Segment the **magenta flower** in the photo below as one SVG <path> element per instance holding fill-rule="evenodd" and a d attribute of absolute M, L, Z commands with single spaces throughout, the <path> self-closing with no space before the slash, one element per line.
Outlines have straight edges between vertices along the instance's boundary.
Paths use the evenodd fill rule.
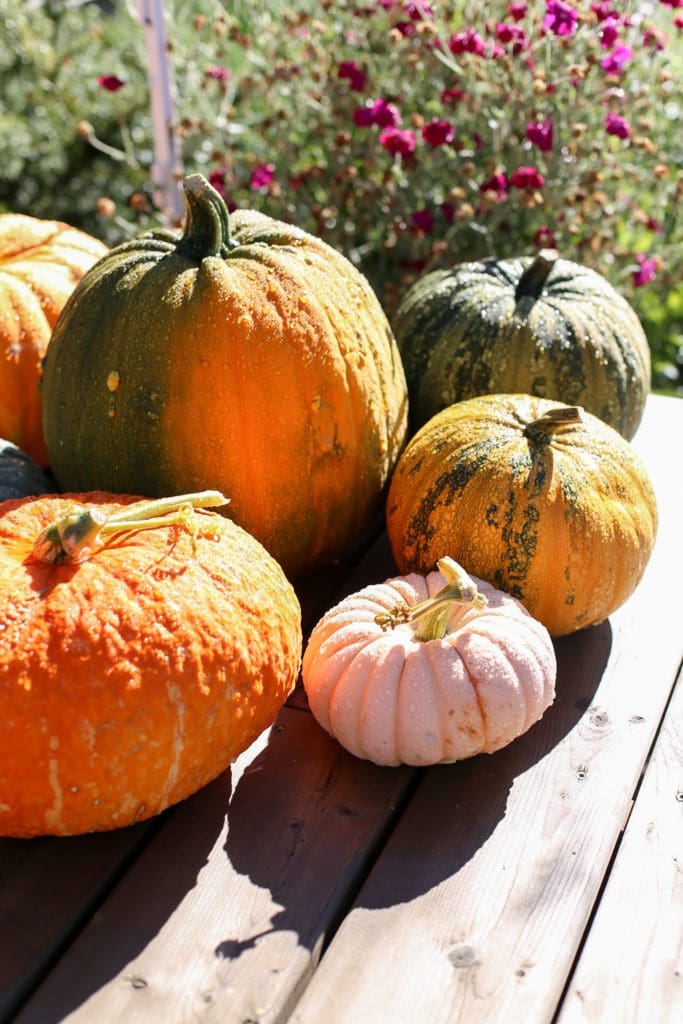
<path fill-rule="evenodd" d="M 674 19 L 674 25 L 679 31 L 683 30 L 683 16 L 679 16 Z"/>
<path fill-rule="evenodd" d="M 501 23 L 496 26 L 495 34 L 498 41 L 503 44 L 513 43 L 512 51 L 515 55 L 520 53 L 527 44 L 527 37 L 525 31 L 515 24 Z"/>
<path fill-rule="evenodd" d="M 415 133 L 411 130 L 400 130 L 394 127 L 388 127 L 383 129 L 379 136 L 379 143 L 390 153 L 395 155 L 408 156 L 414 153 L 416 142 L 416 138 Z"/>
<path fill-rule="evenodd" d="M 603 49 L 611 49 L 616 43 L 618 38 L 620 21 L 616 15 L 611 15 L 602 22 L 602 26 L 599 33 L 600 44 Z"/>
<path fill-rule="evenodd" d="M 455 207 L 449 202 L 447 201 L 440 205 L 441 214 L 448 225 L 452 224 L 455 218 Z"/>
<path fill-rule="evenodd" d="M 611 7 L 611 3 L 606 0 L 600 0 L 598 2 L 591 4 L 590 10 L 596 14 L 598 22 L 602 22 L 611 17 L 616 16 L 616 12 L 613 11 Z"/>
<path fill-rule="evenodd" d="M 608 113 L 604 120 L 604 127 L 607 133 L 618 137 L 622 139 L 627 139 L 630 135 L 630 126 L 627 119 L 615 113 Z"/>
<path fill-rule="evenodd" d="M 553 147 L 553 126 L 552 117 L 548 117 L 543 122 L 531 122 L 526 125 L 526 138 L 542 151 L 545 152 L 551 151 Z"/>
<path fill-rule="evenodd" d="M 657 269 L 657 263 L 655 259 L 649 258 L 643 253 L 636 253 L 636 260 L 639 265 L 637 270 L 632 272 L 632 282 L 635 287 L 641 287 L 653 280 L 656 275 Z"/>
<path fill-rule="evenodd" d="M 459 55 L 466 52 L 475 54 L 478 56 L 484 56 L 486 51 L 484 40 L 474 29 L 471 28 L 464 31 L 454 34 L 449 41 L 448 48 L 453 55 Z"/>
<path fill-rule="evenodd" d="M 549 30 L 558 36 L 569 36 L 573 35 L 576 29 L 578 21 L 578 12 L 568 4 L 558 0 L 547 0 L 546 8 L 546 12 L 543 23 L 543 28 Z"/>
<path fill-rule="evenodd" d="M 543 224 L 536 232 L 533 237 L 533 243 L 538 248 L 556 248 L 556 238 L 553 229 Z"/>
<path fill-rule="evenodd" d="M 500 201 L 507 196 L 508 182 L 507 176 L 504 173 L 500 172 L 495 174 L 490 178 L 479 186 L 481 192 L 492 192 L 496 193 Z"/>
<path fill-rule="evenodd" d="M 115 92 L 124 86 L 125 82 L 115 75 L 105 75 L 98 77 L 97 81 L 100 87 L 110 92 Z"/>
<path fill-rule="evenodd" d="M 660 0 L 660 3 L 673 9 L 683 9 L 683 0 Z"/>
<path fill-rule="evenodd" d="M 231 72 L 226 68 L 219 66 L 212 66 L 207 68 L 205 73 L 207 77 L 223 82 L 227 82 L 231 76 Z"/>
<path fill-rule="evenodd" d="M 607 55 L 601 61 L 601 67 L 609 74 L 616 75 L 620 74 L 626 64 L 633 57 L 633 52 L 631 48 L 625 45 L 618 45 Z"/>
<path fill-rule="evenodd" d="M 650 46 L 659 51 L 664 50 L 665 46 L 666 36 L 660 30 L 650 27 L 643 29 L 643 44 L 646 46 Z"/>
<path fill-rule="evenodd" d="M 537 189 L 542 187 L 545 183 L 545 179 L 535 166 L 522 166 L 513 173 L 510 178 L 510 184 L 520 189 Z"/>
<path fill-rule="evenodd" d="M 406 12 L 410 19 L 414 21 L 427 20 L 433 19 L 434 15 L 433 9 L 430 3 L 425 0 L 413 0 L 405 5 Z"/>
<path fill-rule="evenodd" d="M 466 98 L 466 94 L 465 91 L 456 87 L 448 87 L 442 91 L 440 98 L 444 104 L 452 104 Z"/>
<path fill-rule="evenodd" d="M 527 3 L 522 0 L 513 0 L 513 2 L 508 3 L 507 10 L 510 16 L 516 21 L 522 20 L 526 14 L 528 9 Z"/>
<path fill-rule="evenodd" d="M 444 145 L 453 141 L 455 133 L 454 127 L 450 122 L 436 118 L 432 118 L 432 120 L 422 128 L 422 139 L 429 145 L 434 148 Z"/>
<path fill-rule="evenodd" d="M 413 229 L 427 233 L 431 232 L 434 226 L 434 217 L 432 211 L 427 207 L 413 212 L 410 217 L 410 224 Z"/>
<path fill-rule="evenodd" d="M 338 77 L 341 79 L 348 79 L 352 91 L 363 91 L 367 81 L 367 76 L 360 66 L 354 61 L 341 61 L 338 67 Z"/>
<path fill-rule="evenodd" d="M 353 120 L 357 126 L 368 126 L 375 125 L 381 127 L 397 127 L 401 122 L 401 117 L 398 108 L 383 98 L 378 99 L 367 103 L 354 111 Z"/>
<path fill-rule="evenodd" d="M 208 179 L 210 184 L 220 193 L 224 199 L 226 194 L 225 189 L 225 180 L 226 174 L 225 169 L 219 169 L 211 172 Z"/>
<path fill-rule="evenodd" d="M 254 190 L 265 188 L 271 184 L 275 177 L 275 165 L 271 163 L 258 165 L 252 169 L 250 180 L 250 187 Z"/>

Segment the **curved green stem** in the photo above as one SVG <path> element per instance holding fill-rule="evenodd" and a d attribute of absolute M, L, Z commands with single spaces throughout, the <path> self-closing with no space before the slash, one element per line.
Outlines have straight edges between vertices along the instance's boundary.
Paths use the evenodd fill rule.
<path fill-rule="evenodd" d="M 408 622 L 413 626 L 416 637 L 423 641 L 443 638 L 446 634 L 449 620 L 454 610 L 454 605 L 467 605 L 480 609 L 486 608 L 487 598 L 478 589 L 475 583 L 459 564 L 446 555 L 437 561 L 437 567 L 447 582 L 445 586 L 433 596 L 412 606 L 400 605 L 387 612 L 378 613 L 375 620 L 383 629 L 392 628 L 402 622 Z"/>
<path fill-rule="evenodd" d="M 35 560 L 51 564 L 77 561 L 85 548 L 89 547 L 96 541 L 108 535 L 154 528 L 187 522 L 189 513 L 195 508 L 222 507 L 230 502 L 221 492 L 209 490 L 182 495 L 139 502 L 126 507 L 108 517 L 98 508 L 89 509 L 77 506 L 43 530 L 35 540 L 31 555 Z"/>
<path fill-rule="evenodd" d="M 528 424 L 523 431 L 525 437 L 538 443 L 545 444 L 556 434 L 566 428 L 582 422 L 583 416 L 583 408 L 578 406 L 559 406 L 545 412 L 542 416 Z"/>
<path fill-rule="evenodd" d="M 222 197 L 203 175 L 197 173 L 186 176 L 183 181 L 186 215 L 184 231 L 177 245 L 178 250 L 198 260 L 211 256 L 225 257 L 230 250 L 239 244 L 230 238 L 229 219 L 227 207 Z"/>

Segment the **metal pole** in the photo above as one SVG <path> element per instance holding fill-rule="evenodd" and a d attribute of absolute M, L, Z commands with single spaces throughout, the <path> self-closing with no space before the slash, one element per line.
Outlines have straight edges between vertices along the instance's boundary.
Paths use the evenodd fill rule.
<path fill-rule="evenodd" d="M 139 19 L 144 28 L 148 55 L 148 72 L 153 130 L 154 158 L 151 171 L 155 202 L 168 224 L 178 224 L 183 218 L 184 206 L 179 185 L 180 158 L 176 136 L 173 129 L 175 115 L 168 59 L 163 0 L 136 0 Z"/>

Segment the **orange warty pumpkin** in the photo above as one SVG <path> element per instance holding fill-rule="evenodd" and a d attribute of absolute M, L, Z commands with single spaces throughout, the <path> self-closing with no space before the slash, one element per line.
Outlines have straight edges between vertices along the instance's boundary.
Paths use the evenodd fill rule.
<path fill-rule="evenodd" d="M 2 214 L 0 218 L 0 383 L 0 435 L 20 447 L 43 467 L 47 465 L 47 456 L 43 439 L 39 387 L 40 365 L 57 318 L 75 286 L 84 273 L 108 250 L 101 242 L 61 222 L 43 220 L 20 214 Z"/>
<path fill-rule="evenodd" d="M 154 815 L 214 779 L 270 723 L 297 679 L 301 652 L 301 621 L 298 600 L 279 566 L 257 541 L 221 514 L 192 510 L 184 499 L 151 504 L 100 492 L 7 501 L 0 508 L 0 834 L 5 836 L 62 835 L 117 828 Z"/>

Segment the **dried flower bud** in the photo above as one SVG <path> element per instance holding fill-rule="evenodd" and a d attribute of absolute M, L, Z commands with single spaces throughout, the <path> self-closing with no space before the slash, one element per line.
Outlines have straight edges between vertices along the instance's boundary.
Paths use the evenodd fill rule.
<path fill-rule="evenodd" d="M 115 215 L 116 207 L 113 201 L 109 198 L 104 196 L 98 198 L 95 205 L 95 210 L 98 216 L 108 219 L 110 219 Z"/>
<path fill-rule="evenodd" d="M 77 136 L 83 139 L 90 139 L 94 134 L 94 129 L 91 123 L 86 120 L 82 120 L 77 123 L 76 132 Z"/>
<path fill-rule="evenodd" d="M 654 177 L 661 180 L 669 178 L 670 176 L 669 168 L 664 164 L 656 164 L 653 169 L 653 173 Z"/>
<path fill-rule="evenodd" d="M 143 192 L 138 191 L 131 194 L 129 201 L 130 207 L 137 212 L 149 212 L 149 201 L 147 195 Z"/>

